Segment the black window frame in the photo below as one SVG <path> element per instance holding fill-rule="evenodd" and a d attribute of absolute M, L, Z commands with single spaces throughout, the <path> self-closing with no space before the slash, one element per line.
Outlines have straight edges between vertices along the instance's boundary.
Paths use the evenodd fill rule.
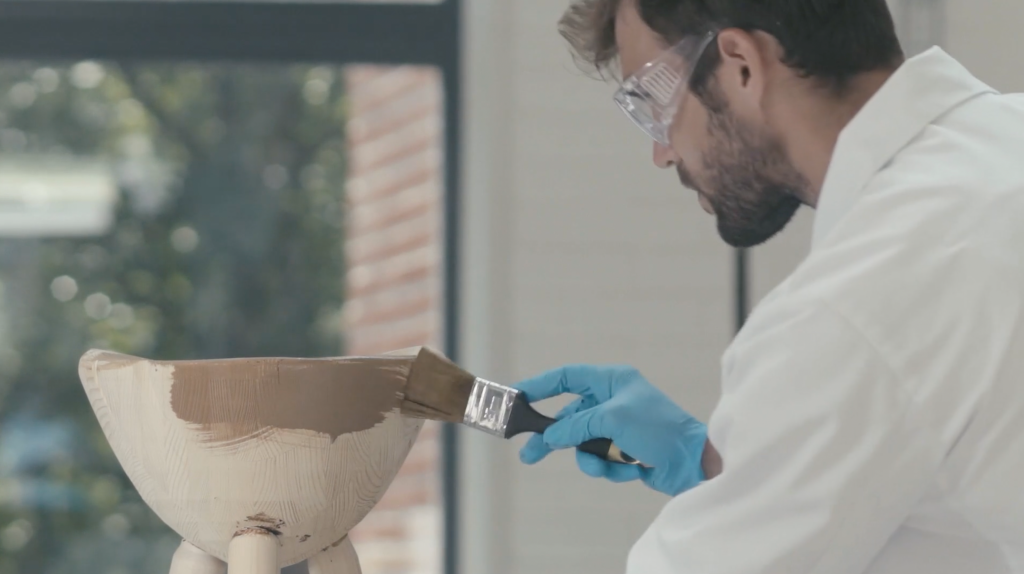
<path fill-rule="evenodd" d="M 269 63 L 311 62 L 336 64 L 429 65 L 439 69 L 443 77 L 444 165 L 444 350 L 450 357 L 458 360 L 458 245 L 460 180 L 461 0 L 445 0 L 435 3 L 347 2 L 332 3 L 286 0 L 280 2 L 167 0 L 0 0 L 0 59 L 90 59 L 128 61 L 227 61 Z M 443 573 L 457 574 L 457 428 L 447 423 L 442 430 Z"/>

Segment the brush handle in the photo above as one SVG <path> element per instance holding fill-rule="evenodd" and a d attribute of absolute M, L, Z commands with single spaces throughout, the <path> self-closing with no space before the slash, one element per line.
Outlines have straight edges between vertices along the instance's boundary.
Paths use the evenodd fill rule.
<path fill-rule="evenodd" d="M 505 433 L 505 439 L 510 438 L 524 432 L 542 433 L 557 421 L 536 411 L 528 402 L 523 394 L 519 393 L 514 400 Z M 581 451 L 594 455 L 611 462 L 634 465 L 640 465 L 639 461 L 620 450 L 610 439 L 600 438 L 587 441 L 576 447 Z"/>
<path fill-rule="evenodd" d="M 620 450 L 610 439 L 601 438 L 587 441 L 578 446 L 578 449 L 584 452 L 595 455 L 603 459 L 613 462 L 632 465 L 640 465 L 641 463 L 629 455 Z"/>

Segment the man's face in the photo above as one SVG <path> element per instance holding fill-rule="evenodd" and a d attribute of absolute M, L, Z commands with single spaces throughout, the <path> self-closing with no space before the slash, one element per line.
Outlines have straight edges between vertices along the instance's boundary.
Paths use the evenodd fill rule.
<path fill-rule="evenodd" d="M 807 181 L 792 164 L 777 134 L 756 113 L 747 118 L 734 111 L 728 92 L 720 87 L 717 77 L 711 77 L 701 99 L 688 92 L 682 99 L 669 132 L 670 146 L 654 143 L 654 162 L 661 168 L 676 168 L 682 185 L 697 192 L 699 202 L 705 211 L 716 216 L 719 233 L 726 242 L 736 247 L 749 247 L 762 243 L 783 229 L 801 205 L 800 198 L 808 188 Z M 632 0 L 624 0 L 617 19 L 616 35 L 623 77 L 628 77 L 669 48 L 641 19 Z M 720 50 L 717 41 L 713 41 L 706 50 Z"/>

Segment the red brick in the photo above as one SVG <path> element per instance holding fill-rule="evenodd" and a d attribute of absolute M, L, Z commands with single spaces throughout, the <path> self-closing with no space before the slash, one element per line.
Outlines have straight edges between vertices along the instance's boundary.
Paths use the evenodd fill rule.
<path fill-rule="evenodd" d="M 396 138 L 391 141 L 375 141 L 371 144 L 378 149 L 369 149 L 363 154 L 350 158 L 351 162 L 349 168 L 353 176 L 360 177 L 379 169 L 387 169 L 395 163 L 408 157 L 412 157 L 425 152 L 432 152 L 436 150 L 436 139 L 438 131 L 422 126 L 406 125 L 407 133 L 401 138 Z"/>
<path fill-rule="evenodd" d="M 401 179 L 397 179 L 388 183 L 369 188 L 373 190 L 372 196 L 367 198 L 367 201 L 387 200 L 410 189 L 416 189 L 418 194 L 427 194 L 437 189 L 438 185 L 436 171 L 424 166 L 420 171 L 404 174 Z M 366 204 L 357 201 L 355 197 L 350 196 L 346 202 L 346 206 L 349 210 L 374 204 Z M 379 229 L 380 225 L 367 224 L 363 224 L 364 230 L 349 230 L 353 237 L 358 237 L 360 233 Z M 437 193 L 433 195 L 441 195 Z"/>
<path fill-rule="evenodd" d="M 352 332 L 357 331 L 364 327 L 371 329 L 377 325 L 366 322 L 365 316 L 385 312 L 389 309 L 402 305 L 406 302 L 425 297 L 431 298 L 436 304 L 427 313 L 435 313 L 440 304 L 442 293 L 439 278 L 432 275 L 419 280 L 392 284 L 386 288 L 365 293 L 358 297 L 350 296 L 344 307 L 342 318 L 347 331 Z M 401 319 L 400 317 L 390 317 L 386 322 L 382 316 L 379 321 L 379 325 L 385 325 Z"/>
<path fill-rule="evenodd" d="M 441 87 L 438 71 L 424 67 L 349 66 L 344 73 L 350 112 L 347 138 L 349 171 L 346 187 L 346 303 L 343 320 L 347 354 L 366 355 L 421 345 L 436 345 L 442 334 L 442 176 Z M 440 423 L 426 422 L 417 440 L 382 500 L 351 534 L 362 558 L 364 574 L 395 574 L 439 567 L 434 564 L 418 565 L 403 550 L 422 543 L 422 527 L 413 527 L 415 518 L 440 503 Z M 441 532 L 437 532 L 436 544 L 441 544 Z"/>
<path fill-rule="evenodd" d="M 413 314 L 418 315 L 423 314 L 437 307 L 438 302 L 436 298 L 428 295 L 414 300 L 410 300 L 398 305 L 384 308 L 364 314 L 357 319 L 347 323 L 348 329 L 357 329 L 362 326 L 375 325 L 400 320 Z"/>
<path fill-rule="evenodd" d="M 353 217 L 349 224 L 351 237 L 358 238 L 365 234 L 384 230 L 389 227 L 403 223 L 421 216 L 438 215 L 437 211 L 436 200 L 425 198 L 417 194 L 409 194 L 410 198 L 406 201 L 395 201 L 392 209 L 377 209 L 375 205 L 372 211 L 368 209 L 358 217 Z"/>
<path fill-rule="evenodd" d="M 350 239 L 345 249 L 348 266 L 357 266 L 383 260 L 413 250 L 432 245 L 437 245 L 440 238 L 440 215 L 435 212 L 430 212 L 416 218 L 412 218 L 387 227 L 374 233 L 368 232 Z"/>
<path fill-rule="evenodd" d="M 440 120 L 438 109 L 440 105 L 440 93 L 428 86 L 422 86 L 403 94 L 390 105 L 368 113 L 362 113 L 348 124 L 348 145 L 358 151 L 360 146 L 374 141 L 381 137 L 395 133 L 407 124 L 425 118 Z"/>
<path fill-rule="evenodd" d="M 393 256 L 381 261 L 350 268 L 347 295 L 352 298 L 357 298 L 365 294 L 377 292 L 399 283 L 416 280 L 435 275 L 440 261 L 440 253 L 437 246 L 431 245 Z"/>
<path fill-rule="evenodd" d="M 365 207 L 366 200 L 373 204 L 378 202 L 374 201 L 394 194 L 393 188 L 397 186 L 401 189 L 410 188 L 419 188 L 425 180 L 435 182 L 434 189 L 422 191 L 427 197 L 440 197 L 440 170 L 441 160 L 439 150 L 433 147 L 425 147 L 413 153 L 404 154 L 396 158 L 385 167 L 380 167 L 360 173 L 351 173 L 346 186 L 346 199 L 349 209 L 356 207 Z M 428 173 L 431 177 L 424 178 Z"/>
<path fill-rule="evenodd" d="M 440 134 L 441 122 L 432 106 L 424 105 L 420 107 L 411 107 L 401 111 L 405 117 L 389 118 L 388 122 L 381 121 L 357 126 L 355 131 L 349 136 L 348 148 L 359 154 L 372 155 L 376 150 L 370 147 L 365 150 L 361 149 L 362 146 L 372 146 L 389 137 L 396 139 L 400 133 L 413 134 L 419 133 L 419 136 L 410 138 L 417 141 L 429 136 L 435 137 Z M 361 156 L 353 168 L 353 174 L 361 175 L 367 168 Z M 389 149 L 388 153 L 394 153 L 396 149 Z M 435 139 L 430 143 L 436 143 Z"/>
<path fill-rule="evenodd" d="M 346 80 L 350 105 L 353 115 L 370 113 L 379 108 L 393 102 L 405 92 L 410 91 L 421 85 L 431 82 L 438 82 L 439 76 L 435 69 L 427 67 L 402 66 L 394 68 L 370 78 L 361 78 L 357 81 L 349 83 L 346 73 Z"/>

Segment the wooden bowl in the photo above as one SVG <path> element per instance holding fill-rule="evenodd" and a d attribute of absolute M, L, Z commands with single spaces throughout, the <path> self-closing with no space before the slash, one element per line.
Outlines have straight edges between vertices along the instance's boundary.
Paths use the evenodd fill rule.
<path fill-rule="evenodd" d="M 191 361 L 156 361 L 93 349 L 80 358 L 79 374 L 95 413 L 116 456 L 144 501 L 190 545 L 187 552 L 201 551 L 221 561 L 229 561 L 229 546 L 242 534 L 259 534 L 252 540 L 276 540 L 276 570 L 338 547 L 351 554 L 346 535 L 378 502 L 402 465 L 424 422 L 399 416 L 400 393 L 416 350 L 378 357 L 312 359 L 269 358 Z M 358 571 L 358 564 L 337 571 Z"/>

